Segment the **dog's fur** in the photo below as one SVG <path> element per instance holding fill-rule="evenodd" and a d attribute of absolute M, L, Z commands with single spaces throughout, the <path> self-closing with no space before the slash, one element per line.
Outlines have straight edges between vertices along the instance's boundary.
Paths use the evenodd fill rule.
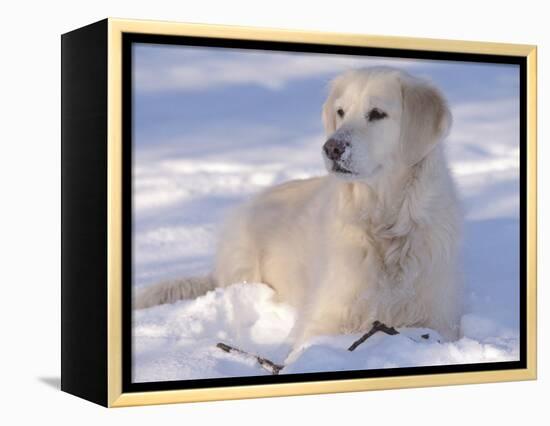
<path fill-rule="evenodd" d="M 292 181 L 267 190 L 240 207 L 229 219 L 222 235 L 213 275 L 201 280 L 178 280 L 151 287 L 137 297 L 135 307 L 141 308 L 201 294 L 211 289 L 240 282 L 265 283 L 275 289 L 278 299 L 296 307 L 299 319 L 293 334 L 297 346 L 314 335 L 367 331 L 375 319 L 393 327 L 418 326 L 433 328 L 449 339 L 457 339 L 461 306 L 461 279 L 457 265 L 460 230 L 460 212 L 441 144 L 451 125 L 451 115 L 442 94 L 431 85 L 399 70 L 387 68 L 369 68 L 346 72 L 335 79 L 323 108 L 322 117 L 329 142 L 325 144 L 323 154 L 329 174 L 324 177 Z"/>

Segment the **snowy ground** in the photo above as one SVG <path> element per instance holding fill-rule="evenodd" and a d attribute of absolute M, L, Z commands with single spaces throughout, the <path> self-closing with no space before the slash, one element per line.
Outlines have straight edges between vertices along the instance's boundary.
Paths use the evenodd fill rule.
<path fill-rule="evenodd" d="M 519 356 L 519 246 L 519 164 L 517 99 L 504 89 L 510 82 L 504 79 L 490 79 L 490 87 L 465 93 L 443 80 L 438 83 L 449 96 L 454 116 L 454 128 L 446 144 L 451 167 L 459 189 L 466 217 L 464 264 L 466 284 L 466 308 L 462 321 L 463 338 L 453 343 L 438 342 L 437 332 L 421 329 L 402 329 L 400 335 L 390 336 L 378 333 L 352 353 L 345 350 L 360 335 L 324 336 L 315 339 L 281 374 L 292 373 L 516 360 Z M 134 162 L 134 287 L 139 289 L 165 278 L 202 274 L 210 271 L 219 225 L 228 210 L 265 187 L 288 180 L 324 174 L 320 151 L 324 138 L 317 109 L 301 132 L 259 118 L 246 126 L 215 120 L 201 128 L 180 130 L 185 137 L 163 134 L 158 143 L 147 143 L 160 132 L 154 129 L 138 129 L 138 141 Z M 273 301 L 272 291 L 262 283 L 244 285 L 237 283 L 224 290 L 219 289 L 197 299 L 138 311 L 134 315 L 134 347 L 133 380 L 138 382 L 270 374 L 253 361 L 221 351 L 214 346 L 221 341 L 282 363 L 291 348 L 285 340 L 297 316 L 291 307 Z M 419 74 L 433 74 L 437 82 L 438 68 L 424 67 Z M 140 103 L 153 102 L 148 93 L 138 100 L 137 110 L 140 115 Z M 318 110 L 324 91 L 319 89 L 319 99 L 313 103 Z M 419 337 L 428 332 L 430 339 Z"/>

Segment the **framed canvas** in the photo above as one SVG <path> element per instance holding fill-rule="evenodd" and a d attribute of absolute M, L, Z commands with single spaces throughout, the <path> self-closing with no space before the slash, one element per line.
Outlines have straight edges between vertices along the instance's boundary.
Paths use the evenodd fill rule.
<path fill-rule="evenodd" d="M 62 35 L 62 390 L 107 407 L 536 379 L 536 47 L 525 45 L 326 33 L 114 19 L 107 19 Z"/>

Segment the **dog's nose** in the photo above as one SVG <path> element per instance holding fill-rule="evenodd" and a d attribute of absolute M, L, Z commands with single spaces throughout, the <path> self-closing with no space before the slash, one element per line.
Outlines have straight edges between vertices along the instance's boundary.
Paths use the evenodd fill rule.
<path fill-rule="evenodd" d="M 323 148 L 328 158 L 334 161 L 336 161 L 340 159 L 345 151 L 347 144 L 343 141 L 331 138 L 326 141 Z"/>

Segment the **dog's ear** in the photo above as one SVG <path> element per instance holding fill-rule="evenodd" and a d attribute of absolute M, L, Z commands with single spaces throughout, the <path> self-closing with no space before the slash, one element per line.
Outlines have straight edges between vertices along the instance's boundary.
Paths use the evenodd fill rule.
<path fill-rule="evenodd" d="M 409 165 L 414 165 L 424 158 L 433 148 L 449 132 L 452 122 L 452 117 L 446 101 L 441 93 L 435 88 L 424 82 L 412 81 L 402 81 L 402 102 L 403 108 L 401 130 L 401 145 L 405 162 Z"/>

